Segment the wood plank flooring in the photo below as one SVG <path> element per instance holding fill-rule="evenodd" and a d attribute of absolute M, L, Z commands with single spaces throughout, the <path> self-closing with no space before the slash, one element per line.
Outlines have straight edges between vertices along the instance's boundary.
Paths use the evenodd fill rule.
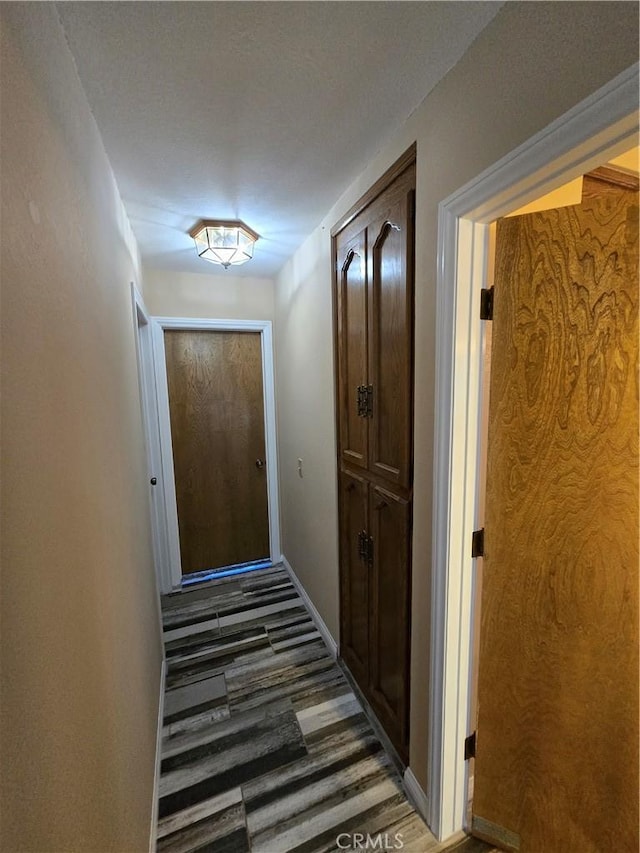
<path fill-rule="evenodd" d="M 380 743 L 343 674 L 330 655 L 285 570 L 277 567 L 239 576 L 216 580 L 164 597 L 163 606 L 167 668 L 157 851 L 179 853 L 206 851 L 213 853 L 306 853 L 358 849 L 356 833 L 381 837 L 376 850 L 402 849 L 411 853 L 480 853 L 491 848 L 470 837 L 449 848 L 437 842 L 406 798 L 394 765 Z"/>

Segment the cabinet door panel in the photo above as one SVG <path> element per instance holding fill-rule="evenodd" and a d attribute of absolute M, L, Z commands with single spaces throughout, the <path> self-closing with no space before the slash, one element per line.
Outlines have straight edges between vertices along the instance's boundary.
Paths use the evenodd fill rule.
<path fill-rule="evenodd" d="M 392 483 L 406 487 L 410 485 L 412 417 L 413 286 L 413 191 L 409 189 L 368 230 L 370 292 L 370 331 L 369 374 L 373 390 L 373 416 L 370 422 L 370 452 L 369 469 Z"/>
<path fill-rule="evenodd" d="M 366 468 L 368 453 L 368 420 L 358 414 L 358 386 L 366 385 L 368 356 L 367 335 L 367 298 L 365 229 L 342 245 L 339 238 L 337 246 L 338 286 L 337 296 L 338 324 L 339 439 L 341 460 L 349 465 Z"/>
<path fill-rule="evenodd" d="M 410 601 L 410 570 L 409 535 L 411 519 L 411 508 L 409 503 L 376 486 L 370 486 L 370 523 L 374 555 L 371 578 L 370 618 L 371 622 L 371 661 L 370 682 L 374 707 L 401 757 L 406 760 L 408 743 Z"/>
<path fill-rule="evenodd" d="M 414 220 L 415 168 L 412 152 L 407 152 L 332 232 L 334 241 L 334 287 L 339 485 L 341 595 L 341 656 L 403 761 L 408 762 L 409 722 L 410 574 L 413 387 Z M 364 386 L 359 399 L 358 386 Z"/>
<path fill-rule="evenodd" d="M 368 490 L 366 480 L 343 471 L 340 475 L 340 544 L 341 578 L 341 654 L 359 684 L 366 690 L 369 678 L 369 565 L 359 552 L 359 534 L 367 530 Z"/>

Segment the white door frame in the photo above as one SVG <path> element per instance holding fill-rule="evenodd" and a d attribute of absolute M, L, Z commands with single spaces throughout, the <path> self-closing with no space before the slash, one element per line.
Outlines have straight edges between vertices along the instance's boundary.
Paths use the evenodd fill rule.
<path fill-rule="evenodd" d="M 439 204 L 436 351 L 435 455 L 432 583 L 429 763 L 430 827 L 439 839 L 445 839 L 463 828 L 466 799 L 467 770 L 464 758 L 464 740 L 474 724 L 469 719 L 474 564 L 471 557 L 471 533 L 483 521 L 475 517 L 481 396 L 481 322 L 479 318 L 480 290 L 485 284 L 487 266 L 489 223 L 638 144 L 638 67 L 637 63 Z"/>
<path fill-rule="evenodd" d="M 176 498 L 164 340 L 164 329 L 202 331 L 251 331 L 260 333 L 262 352 L 266 464 L 269 523 L 270 558 L 272 563 L 281 562 L 278 473 L 274 368 L 271 320 L 255 320 L 201 319 L 169 317 L 153 317 L 154 324 L 153 339 L 160 432 L 160 444 L 164 485 L 166 521 L 170 553 L 171 581 L 172 588 L 179 588 L 182 579 Z"/>
<path fill-rule="evenodd" d="M 171 591 L 171 582 L 169 552 L 164 513 L 164 491 L 161 471 L 162 467 L 153 346 L 153 324 L 140 293 L 132 281 L 131 289 L 140 395 L 147 461 L 148 479 L 155 478 L 157 482 L 154 487 L 149 481 L 149 494 L 153 551 L 158 589 L 161 594 Z"/>

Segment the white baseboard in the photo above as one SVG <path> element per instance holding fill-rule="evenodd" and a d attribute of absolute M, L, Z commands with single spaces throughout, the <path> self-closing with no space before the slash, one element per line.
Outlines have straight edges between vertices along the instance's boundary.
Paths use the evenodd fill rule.
<path fill-rule="evenodd" d="M 155 774 L 153 792 L 152 812 L 150 834 L 150 842 L 149 849 L 150 853 L 155 853 L 157 844 L 158 810 L 159 812 L 159 788 L 161 769 L 162 745 L 166 673 L 166 659 L 163 658 L 161 667 L 160 688 L 158 708 L 156 747 Z"/>
<path fill-rule="evenodd" d="M 289 575 L 300 596 L 308 609 L 315 624 L 330 652 L 333 658 L 337 659 L 338 650 L 336 641 L 329 630 L 307 593 L 284 554 L 281 559 L 285 569 Z"/>
<path fill-rule="evenodd" d="M 409 799 L 416 809 L 426 822 L 428 822 L 430 813 L 429 803 L 429 799 L 416 778 L 411 769 L 407 767 L 404 773 L 404 784 L 405 790 Z"/>

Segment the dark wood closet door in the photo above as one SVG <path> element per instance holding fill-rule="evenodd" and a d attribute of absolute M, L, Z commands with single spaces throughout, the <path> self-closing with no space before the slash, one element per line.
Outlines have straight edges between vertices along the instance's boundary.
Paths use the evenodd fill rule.
<path fill-rule="evenodd" d="M 340 475 L 340 538 L 341 574 L 341 655 L 360 684 L 367 684 L 369 676 L 369 563 L 362 551 L 360 538 L 368 529 L 368 485 L 362 477 L 342 471 Z"/>
<path fill-rule="evenodd" d="M 485 536 L 479 659 L 477 738 L 472 826 L 475 833 L 504 846 L 532 852 L 637 853 L 639 842 L 638 470 L 638 192 L 586 177 L 580 205 L 511 218 L 498 222 L 492 347 Z"/>
<path fill-rule="evenodd" d="M 407 501 L 378 486 L 371 486 L 369 515 L 373 549 L 370 614 L 371 628 L 371 661 L 370 684 L 372 704 L 403 761 L 408 762 L 409 662 L 410 620 L 410 555 L 409 551 L 410 531 L 410 506 Z"/>
<path fill-rule="evenodd" d="M 336 395 L 339 476 L 341 656 L 403 761 L 408 761 L 409 732 L 410 576 L 412 473 L 414 228 L 415 148 L 408 151 L 333 230 L 337 388 Z M 365 406 L 358 412 L 358 385 L 365 388 Z"/>
<path fill-rule="evenodd" d="M 266 467 L 256 467 L 256 460 L 265 461 L 264 407 L 261 338 L 260 333 L 244 332 L 167 330 L 164 335 L 182 568 L 184 574 L 267 558 L 270 554 Z"/>
<path fill-rule="evenodd" d="M 407 488 L 411 477 L 413 313 L 413 189 L 415 174 L 413 169 L 405 173 L 393 187 L 394 203 L 368 227 L 370 294 L 370 325 L 369 380 L 373 387 L 373 414 L 371 420 L 369 450 L 369 470 L 392 483 Z"/>
<path fill-rule="evenodd" d="M 338 389 L 341 415 L 340 420 L 340 445 L 342 462 L 365 469 L 368 461 L 368 420 L 359 413 L 358 400 L 358 389 L 367 384 L 368 339 L 367 333 L 366 233 L 364 229 L 354 237 L 342 240 L 338 238 L 337 251 L 338 283 L 337 302 L 338 336 Z"/>

